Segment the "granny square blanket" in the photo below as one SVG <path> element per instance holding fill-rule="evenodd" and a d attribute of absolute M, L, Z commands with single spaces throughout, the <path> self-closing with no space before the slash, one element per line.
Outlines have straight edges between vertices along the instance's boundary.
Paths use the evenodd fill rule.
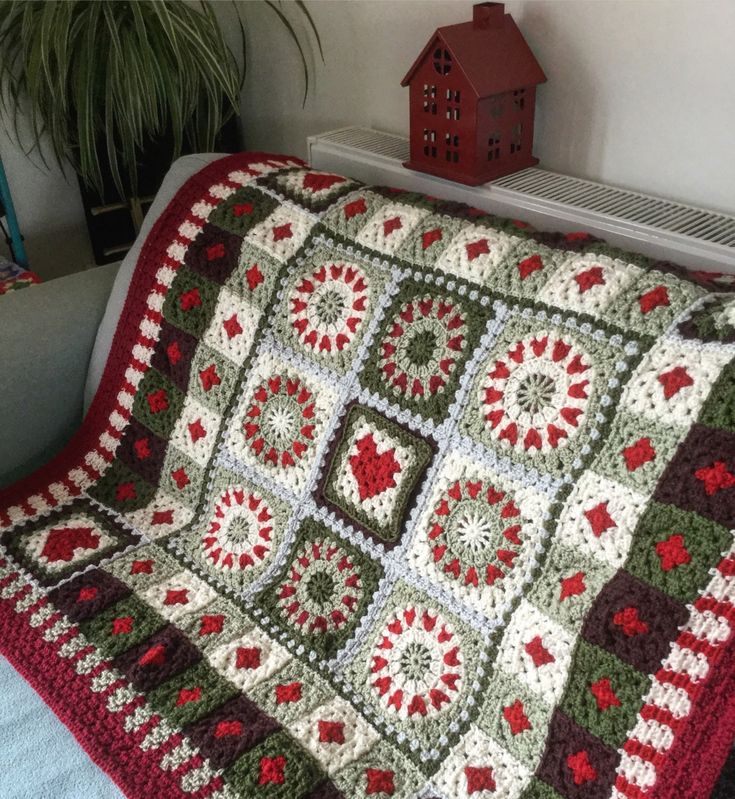
<path fill-rule="evenodd" d="M 0 647 L 130 798 L 410 799 L 683 799 L 709 796 L 735 734 L 735 294 L 682 277 L 674 267 L 610 248 L 584 234 L 552 235 L 457 204 L 314 171 L 296 159 L 244 153 L 217 161 L 189 180 L 154 227 L 142 250 L 100 390 L 81 431 L 56 461 L 0 496 Z"/>

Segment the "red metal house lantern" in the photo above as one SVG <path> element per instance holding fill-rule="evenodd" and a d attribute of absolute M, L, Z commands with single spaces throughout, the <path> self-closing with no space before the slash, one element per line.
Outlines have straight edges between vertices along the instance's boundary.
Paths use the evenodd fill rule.
<path fill-rule="evenodd" d="M 410 160 L 403 166 L 470 185 L 477 185 L 539 163 L 532 153 L 536 85 L 546 81 L 545 75 L 511 16 L 505 13 L 503 3 L 483 2 L 473 6 L 473 21 L 437 29 L 403 80 L 401 85 L 410 87 Z"/>

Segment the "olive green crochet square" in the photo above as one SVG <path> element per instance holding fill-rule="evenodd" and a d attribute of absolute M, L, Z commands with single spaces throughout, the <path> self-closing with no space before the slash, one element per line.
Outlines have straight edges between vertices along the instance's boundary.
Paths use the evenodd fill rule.
<path fill-rule="evenodd" d="M 167 494 L 190 509 L 194 509 L 198 503 L 204 479 L 204 470 L 199 465 L 173 445 L 168 446 L 160 478 L 160 488 Z"/>
<path fill-rule="evenodd" d="M 352 799 L 368 799 L 372 797 L 378 799 L 382 796 L 389 796 L 393 799 L 412 799 L 425 782 L 425 777 L 415 766 L 394 747 L 381 739 L 367 753 L 341 769 L 334 775 L 333 780 L 337 788 L 342 790 L 343 795 Z M 385 793 L 374 787 L 369 791 L 368 773 L 370 770 L 392 773 L 390 781 L 393 790 Z"/>
<path fill-rule="evenodd" d="M 629 730 L 633 727 L 644 696 L 650 684 L 650 678 L 624 663 L 613 655 L 580 639 L 574 655 L 570 672 L 575 677 L 568 682 L 560 707 L 572 719 L 615 749 L 625 742 Z"/>
<path fill-rule="evenodd" d="M 100 649 L 105 657 L 113 658 L 130 648 L 142 642 L 164 627 L 167 622 L 133 594 L 113 605 L 92 619 L 80 624 L 80 631 Z"/>
<path fill-rule="evenodd" d="M 302 523 L 281 569 L 255 599 L 255 603 L 286 635 L 296 645 L 303 645 L 307 651 L 325 659 L 333 658 L 351 636 L 372 601 L 383 573 L 379 563 L 346 541 L 341 539 L 322 524 L 307 517 Z"/>
<path fill-rule="evenodd" d="M 131 512 L 146 506 L 154 496 L 156 488 L 130 469 L 119 460 L 114 460 L 101 479 L 88 489 L 88 494 L 102 504 L 123 512 Z"/>
<path fill-rule="evenodd" d="M 432 268 L 436 262 L 437 258 L 445 251 L 453 239 L 461 230 L 461 223 L 457 220 L 445 215 L 437 214 L 431 214 L 420 219 L 414 230 L 396 251 L 395 256 L 410 263 L 425 267 Z"/>
<path fill-rule="evenodd" d="M 174 325 L 198 338 L 202 336 L 211 321 L 220 287 L 183 265 L 177 272 L 164 301 L 163 314 L 166 319 Z"/>
<path fill-rule="evenodd" d="M 735 432 L 735 359 L 725 366 L 711 390 L 710 394 L 700 414 L 699 423 L 709 426 Z"/>
<path fill-rule="evenodd" d="M 531 771 L 535 769 L 544 750 L 549 722 L 554 708 L 544 702 L 511 674 L 496 671 L 491 677 L 487 690 L 483 695 L 477 724 L 495 740 Z"/>
<path fill-rule="evenodd" d="M 285 732 L 277 732 L 268 737 L 257 746 L 241 755 L 224 773 L 225 783 L 233 788 L 243 799 L 259 799 L 266 796 L 270 799 L 294 799 L 298 797 L 307 797 L 312 789 L 325 776 L 314 758 Z M 283 770 L 274 780 L 268 780 L 268 772 L 263 770 L 271 760 Z"/>
<path fill-rule="evenodd" d="M 454 400 L 465 367 L 485 330 L 492 309 L 444 287 L 430 286 L 419 281 L 407 280 L 400 287 L 392 303 L 386 310 L 360 376 L 360 381 L 366 389 L 407 410 L 441 424 Z"/>
<path fill-rule="evenodd" d="M 321 221 L 321 225 L 341 238 L 349 240 L 351 244 L 358 233 L 379 210 L 389 202 L 387 198 L 371 190 L 357 190 L 340 201 L 326 212 Z"/>
<path fill-rule="evenodd" d="M 237 190 L 214 208 L 209 218 L 209 223 L 243 237 L 253 228 L 269 216 L 279 204 L 278 201 L 251 186 L 247 186 Z"/>
<path fill-rule="evenodd" d="M 179 388 L 154 368 L 149 368 L 145 374 L 138 387 L 133 406 L 133 415 L 161 438 L 165 439 L 169 438 L 182 409 L 184 401 L 184 396 Z"/>
<path fill-rule="evenodd" d="M 708 572 L 719 563 L 722 554 L 732 545 L 733 536 L 727 529 L 692 512 L 681 510 L 673 506 L 651 501 L 637 525 L 626 565 L 628 571 L 683 603 L 687 603 L 696 599 L 702 586 L 708 582 Z"/>
<path fill-rule="evenodd" d="M 538 294 L 568 257 L 567 253 L 557 250 L 531 240 L 513 236 L 511 247 L 501 264 L 489 271 L 486 285 L 491 289 L 505 296 L 510 296 L 534 301 Z"/>
<path fill-rule="evenodd" d="M 297 660 L 292 660 L 270 677 L 259 683 L 248 692 L 248 696 L 268 715 L 274 718 L 286 728 L 297 720 L 306 716 L 315 708 L 327 703 L 335 696 L 333 689 L 310 668 Z"/>
<path fill-rule="evenodd" d="M 149 588 L 162 582 L 181 571 L 181 566 L 177 561 L 156 544 L 150 543 L 118 557 L 104 567 L 105 570 L 132 588 L 136 593 L 141 594 Z"/>
<path fill-rule="evenodd" d="M 253 305 L 259 308 L 265 308 L 272 296 L 273 289 L 284 266 L 262 249 L 246 240 L 243 244 L 237 266 L 225 284 L 226 288 Z"/>
<path fill-rule="evenodd" d="M 242 614 L 236 605 L 223 597 L 219 597 L 196 613 L 187 615 L 176 622 L 179 628 L 199 650 L 206 654 L 217 649 L 221 645 L 230 641 L 252 626 L 250 620 Z"/>
<path fill-rule="evenodd" d="M 196 721 L 202 718 L 234 696 L 238 694 L 237 689 L 222 677 L 203 660 L 147 693 L 147 700 L 153 708 L 163 714 L 171 725 L 179 728 Z"/>
<path fill-rule="evenodd" d="M 528 600 L 544 613 L 558 621 L 566 628 L 575 633 L 579 632 L 590 608 L 605 584 L 613 577 L 615 570 L 610 566 L 577 550 L 555 541 L 550 548 L 541 568 L 527 596 Z"/>
<path fill-rule="evenodd" d="M 648 336 L 659 336 L 665 332 L 673 321 L 690 305 L 705 294 L 704 290 L 693 283 L 687 282 L 656 270 L 650 270 L 643 273 L 629 286 L 623 292 L 604 313 L 604 318 L 612 323 Z"/>

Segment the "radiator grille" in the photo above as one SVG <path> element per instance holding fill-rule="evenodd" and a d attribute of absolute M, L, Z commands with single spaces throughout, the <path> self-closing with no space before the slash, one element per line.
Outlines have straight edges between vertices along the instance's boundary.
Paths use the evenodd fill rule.
<path fill-rule="evenodd" d="M 409 156 L 409 149 L 408 140 L 404 137 L 380 132 L 369 129 L 351 127 L 318 135 L 320 140 L 355 149 L 372 154 L 402 161 L 407 160 Z"/>
<path fill-rule="evenodd" d="M 671 232 L 735 248 L 735 217 L 662 199 L 656 197 L 558 174 L 537 168 L 531 168 L 494 181 L 492 185 L 529 194 L 578 208 Z"/>
<path fill-rule="evenodd" d="M 406 137 L 358 127 L 350 127 L 320 134 L 310 139 L 311 159 L 316 166 L 342 169 L 370 182 L 382 182 L 428 192 L 431 187 L 440 195 L 464 201 L 495 211 L 494 204 L 500 206 L 500 213 L 516 208 L 519 217 L 536 223 L 533 213 L 551 221 L 579 224 L 579 228 L 604 235 L 609 239 L 664 258 L 681 258 L 686 263 L 735 272 L 735 216 L 537 168 L 530 168 L 478 187 L 467 187 L 403 169 L 401 163 L 409 158 L 409 143 Z"/>

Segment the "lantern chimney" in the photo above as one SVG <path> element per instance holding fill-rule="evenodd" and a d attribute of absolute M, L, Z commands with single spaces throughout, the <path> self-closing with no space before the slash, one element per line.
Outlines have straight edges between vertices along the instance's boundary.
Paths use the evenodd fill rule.
<path fill-rule="evenodd" d="M 495 2 L 482 2 L 474 4 L 473 9 L 473 27 L 485 29 L 499 27 L 502 25 L 504 14 L 504 4 Z"/>

